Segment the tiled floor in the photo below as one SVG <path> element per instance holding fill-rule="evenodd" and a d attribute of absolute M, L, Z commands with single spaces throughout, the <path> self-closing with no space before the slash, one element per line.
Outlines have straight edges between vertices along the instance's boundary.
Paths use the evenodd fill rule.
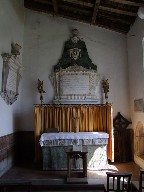
<path fill-rule="evenodd" d="M 34 163 L 30 164 L 26 164 L 20 165 L 15 166 L 12 168 L 0 178 L 0 181 L 8 181 L 13 182 L 30 181 L 33 187 L 38 187 L 39 185 L 45 187 L 46 187 L 52 184 L 53 186 L 58 185 L 56 186 L 61 185 L 61 184 L 65 186 L 66 182 L 67 172 L 65 171 L 44 171 L 42 170 L 42 166 Z M 139 173 L 140 167 L 138 166 L 133 162 L 129 162 L 127 163 L 114 163 L 110 165 L 105 169 L 96 171 L 92 171 L 88 170 L 88 178 L 87 176 L 89 186 L 94 187 L 94 185 L 101 184 L 105 187 L 105 190 L 107 188 L 106 183 L 106 172 L 109 171 L 120 171 L 124 172 L 125 171 L 132 172 L 132 180 L 139 180 Z M 73 172 L 73 174 L 79 176 L 79 172 Z M 90 192 L 94 191 L 92 190 L 86 190 L 84 191 Z M 103 190 L 93 190 L 96 191 L 105 191 Z M 80 191 L 78 190 L 73 190 L 76 191 Z M 43 190 L 46 191 L 48 190 Z"/>
<path fill-rule="evenodd" d="M 30 164 L 26 164 L 20 165 L 15 166 L 2 176 L 1 179 L 59 179 L 64 178 L 67 176 L 67 172 L 65 171 L 44 171 L 42 170 L 42 166 L 34 163 Z M 139 171 L 140 167 L 133 162 L 130 162 L 126 163 L 117 163 L 109 164 L 108 168 L 101 170 L 96 171 L 92 171 L 88 170 L 88 179 L 106 179 L 106 172 L 109 171 L 125 171 L 132 172 L 132 180 L 138 180 L 139 178 Z"/>

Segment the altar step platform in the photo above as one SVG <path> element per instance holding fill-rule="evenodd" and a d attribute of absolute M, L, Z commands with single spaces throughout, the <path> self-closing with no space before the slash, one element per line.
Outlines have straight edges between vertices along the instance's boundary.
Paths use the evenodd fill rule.
<path fill-rule="evenodd" d="M 78 192 L 82 191 L 89 192 L 105 192 L 106 190 L 106 184 L 104 184 L 105 181 L 101 179 L 88 179 L 88 184 L 72 183 L 70 184 L 67 183 L 66 179 L 37 179 L 33 180 L 0 180 L 0 191 L 3 192 L 34 192 L 41 191 L 39 192 L 54 191 L 58 191 L 56 192 L 63 191 Z"/>

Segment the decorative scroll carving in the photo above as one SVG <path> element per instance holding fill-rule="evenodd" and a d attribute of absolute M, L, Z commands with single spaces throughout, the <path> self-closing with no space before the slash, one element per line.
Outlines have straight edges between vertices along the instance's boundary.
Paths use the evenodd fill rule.
<path fill-rule="evenodd" d="M 61 68 L 64 69 L 68 68 L 70 66 L 79 65 L 77 66 L 82 66 L 87 69 L 90 69 L 97 70 L 97 66 L 96 65 L 92 63 L 91 59 L 89 57 L 86 46 L 84 41 L 79 38 L 79 33 L 77 29 L 73 29 L 72 31 L 72 35 L 70 39 L 64 43 L 64 48 L 62 56 L 57 65 L 54 66 L 54 71 L 57 71 L 61 69 Z"/>
<path fill-rule="evenodd" d="M 128 158 L 127 155 L 129 150 L 130 153 L 131 150 L 128 145 L 127 142 L 128 140 L 129 142 L 130 138 L 131 137 L 127 138 L 127 134 L 126 130 L 130 123 L 131 124 L 132 122 L 123 117 L 119 111 L 116 117 L 115 117 L 113 121 L 114 131 L 114 151 L 115 161 L 118 160 L 121 162 L 126 162 Z"/>
<path fill-rule="evenodd" d="M 1 96 L 8 105 L 10 105 L 14 103 L 16 101 L 19 94 L 18 91 L 20 80 L 21 79 L 22 67 L 20 63 L 19 58 L 16 56 L 19 55 L 19 49 L 21 48 L 17 43 L 16 47 L 13 43 L 13 47 L 11 53 L 13 53 L 14 54 L 5 53 L 1 54 L 3 61 L 2 81 L 2 85 L 0 94 Z"/>
<path fill-rule="evenodd" d="M 125 130 L 128 126 L 128 125 L 132 123 L 132 122 L 123 117 L 119 111 L 116 117 L 115 117 L 113 121 L 113 125 L 115 130 L 124 131 L 124 128 Z"/>
<path fill-rule="evenodd" d="M 11 46 L 11 54 L 15 56 L 16 58 L 18 54 L 19 56 L 20 54 L 20 50 L 22 47 L 16 43 L 17 44 L 12 43 Z"/>

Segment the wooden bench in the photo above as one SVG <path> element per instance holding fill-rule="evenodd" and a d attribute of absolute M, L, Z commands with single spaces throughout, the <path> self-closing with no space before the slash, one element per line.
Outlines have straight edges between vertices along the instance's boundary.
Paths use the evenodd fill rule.
<path fill-rule="evenodd" d="M 133 190 L 131 191 L 137 191 L 142 192 L 144 188 L 144 169 L 140 169 L 140 171 L 139 180 L 137 181 L 132 181 L 132 186 Z"/>
<path fill-rule="evenodd" d="M 131 191 L 131 179 L 132 173 L 130 172 L 106 172 L 107 176 L 107 192 L 114 191 L 120 191 L 118 192 L 122 191 L 129 192 Z"/>

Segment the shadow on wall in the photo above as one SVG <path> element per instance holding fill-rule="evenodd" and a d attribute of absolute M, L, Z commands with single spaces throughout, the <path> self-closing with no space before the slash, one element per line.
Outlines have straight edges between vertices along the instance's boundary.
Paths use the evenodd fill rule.
<path fill-rule="evenodd" d="M 9 1 L 10 4 L 11 2 L 11 6 L 12 6 L 14 10 L 16 15 L 17 15 L 17 17 L 20 21 L 20 23 L 24 23 L 24 8 L 23 1 L 16 1 L 18 2 L 14 1 Z"/>

